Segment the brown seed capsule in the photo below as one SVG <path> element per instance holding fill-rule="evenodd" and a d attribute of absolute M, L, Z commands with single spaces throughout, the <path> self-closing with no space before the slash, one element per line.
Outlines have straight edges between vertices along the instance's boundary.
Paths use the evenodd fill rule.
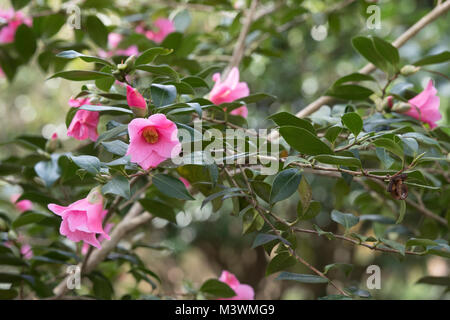
<path fill-rule="evenodd" d="M 394 199 L 401 200 L 405 200 L 408 196 L 408 190 L 407 185 L 403 183 L 407 178 L 407 174 L 404 174 L 404 173 L 397 176 L 395 176 L 391 178 L 388 186 L 387 191 L 390 192 Z"/>

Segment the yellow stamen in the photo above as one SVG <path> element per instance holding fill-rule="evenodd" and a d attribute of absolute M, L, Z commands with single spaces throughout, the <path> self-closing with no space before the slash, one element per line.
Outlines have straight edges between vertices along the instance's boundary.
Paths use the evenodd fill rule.
<path fill-rule="evenodd" d="M 151 144 L 153 144 L 157 142 L 159 138 L 159 136 L 157 130 L 153 127 L 149 126 L 149 127 L 144 128 L 142 132 L 142 135 L 147 142 Z"/>

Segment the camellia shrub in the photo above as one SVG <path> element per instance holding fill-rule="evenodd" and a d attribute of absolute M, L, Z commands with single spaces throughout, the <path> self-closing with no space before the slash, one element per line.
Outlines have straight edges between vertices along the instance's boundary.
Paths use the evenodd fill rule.
<path fill-rule="evenodd" d="M 1 151 L 0 176 L 5 198 L 0 215 L 0 299 L 68 298 L 126 299 L 155 298 L 253 299 L 259 295 L 257 283 L 247 284 L 241 268 L 229 266 L 200 283 L 185 279 L 181 295 L 162 288 L 167 275 L 152 270 L 152 262 L 142 259 L 142 251 L 164 248 L 164 236 L 153 238 L 156 223 L 172 231 L 182 228 L 180 220 L 186 210 L 207 210 L 229 216 L 243 228 L 229 237 L 251 237 L 248 249 L 261 251 L 267 263 L 254 267 L 265 268 L 266 281 L 323 288 L 316 296 L 332 299 L 355 299 L 371 297 L 364 282 L 341 277 L 340 272 L 351 272 L 354 262 L 339 258 L 339 247 L 360 247 L 370 254 L 394 256 L 399 267 L 408 259 L 449 258 L 448 230 L 449 214 L 449 165 L 450 129 L 442 118 L 443 109 L 436 83 L 449 81 L 445 74 L 427 68 L 448 62 L 450 53 L 444 50 L 413 60 L 400 54 L 398 48 L 423 28 L 448 12 L 450 1 L 443 1 L 424 12 L 424 17 L 393 42 L 376 35 L 357 35 L 344 44 L 367 65 L 331 82 L 323 96 L 296 113 L 278 108 L 278 98 L 269 93 L 257 92 L 244 75 L 255 49 L 268 56 L 277 35 L 294 27 L 293 21 L 304 21 L 314 13 L 307 1 L 224 1 L 157 3 L 136 1 L 134 6 L 121 5 L 120 1 L 84 1 L 74 4 L 62 0 L 57 8 L 48 1 L 12 1 L 12 8 L 0 11 L 0 64 L 2 75 L 12 84 L 19 69 L 41 68 L 48 78 L 80 83 L 79 93 L 66 99 L 67 141 L 55 134 L 50 138 L 26 134 L 26 128 L 17 128 L 17 138 L 2 143 L 3 151 L 14 143 L 16 154 Z M 149 283 L 150 293 L 135 289 L 119 294 L 114 290 L 121 274 L 130 274 L 137 283 Z M 325 267 L 317 267 L 304 249 L 305 243 L 321 243 L 314 249 L 319 256 L 328 247 L 335 251 Z M 323 10 L 332 29 L 336 18 L 348 5 L 367 7 L 374 1 L 347 1 Z M 226 19 L 214 29 L 202 30 L 198 21 L 216 12 L 227 12 Z M 413 87 L 408 80 L 421 72 L 432 77 L 423 88 Z M 420 282 L 448 285 L 448 278 L 428 276 Z M 267 119 L 252 121 L 258 107 L 268 111 Z M 327 195 L 315 193 L 317 183 L 335 187 L 319 189 Z"/>

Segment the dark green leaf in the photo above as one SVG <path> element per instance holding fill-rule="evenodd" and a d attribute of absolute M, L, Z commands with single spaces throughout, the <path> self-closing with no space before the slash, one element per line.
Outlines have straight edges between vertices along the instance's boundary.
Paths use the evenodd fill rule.
<path fill-rule="evenodd" d="M 273 120 L 278 126 L 292 126 L 302 128 L 307 130 L 314 134 L 315 134 L 315 130 L 313 126 L 309 121 L 302 119 L 299 118 L 294 115 L 287 112 L 280 112 L 269 117 L 269 119 Z"/>
<path fill-rule="evenodd" d="M 301 128 L 290 126 L 284 126 L 280 128 L 280 133 L 289 145 L 296 150 L 302 153 L 309 155 L 330 154 L 334 154 L 330 147 L 309 131 Z"/>
<path fill-rule="evenodd" d="M 270 198 L 270 203 L 273 204 L 280 201 L 286 199 L 292 195 L 297 189 L 301 180 L 302 176 L 299 170 L 294 168 L 290 168 L 285 170 L 278 173 L 274 180 L 271 191 Z"/>
<path fill-rule="evenodd" d="M 151 91 L 152 103 L 158 107 L 160 107 L 168 105 L 174 102 L 177 96 L 177 92 L 176 87 L 172 85 L 152 84 L 150 90 Z"/>
<path fill-rule="evenodd" d="M 121 176 L 116 176 L 102 187 L 102 193 L 105 194 L 112 194 L 120 196 L 126 199 L 129 199 L 131 195 L 130 187 L 130 183 L 129 182 L 125 177 Z"/>
<path fill-rule="evenodd" d="M 352 215 L 354 214 L 348 213 L 343 213 L 336 210 L 333 210 L 331 214 L 331 219 L 336 222 L 342 225 L 347 229 L 351 228 L 359 222 L 359 217 Z"/>
<path fill-rule="evenodd" d="M 438 54 L 428 56 L 419 60 L 414 63 L 412 65 L 421 66 L 433 64 L 437 64 L 446 62 L 450 60 L 450 53 L 449 51 L 445 51 Z"/>
<path fill-rule="evenodd" d="M 183 200 L 194 200 L 194 198 L 190 195 L 185 186 L 180 180 L 169 175 L 165 174 L 156 174 L 152 179 L 153 183 L 158 190 L 167 196 Z"/>
<path fill-rule="evenodd" d="M 356 138 L 361 131 L 363 127 L 363 122 L 361 118 L 357 113 L 353 112 L 349 112 L 344 114 L 341 119 L 343 124 L 354 134 L 355 138 Z"/>
<path fill-rule="evenodd" d="M 276 279 L 277 280 L 288 280 L 295 281 L 303 283 L 328 283 L 328 279 L 316 275 L 302 274 L 292 273 L 284 271 L 280 273 Z"/>
<path fill-rule="evenodd" d="M 200 292 L 215 296 L 216 297 L 224 298 L 228 298 L 236 296 L 236 294 L 233 289 L 230 288 L 227 284 L 216 279 L 209 279 L 203 283 L 199 290 Z"/>
<path fill-rule="evenodd" d="M 149 49 L 148 49 L 141 54 L 136 60 L 135 65 L 137 66 L 152 63 L 155 58 L 159 55 L 169 55 L 173 50 L 165 48 L 159 47 L 154 47 Z"/>
<path fill-rule="evenodd" d="M 287 252 L 281 252 L 272 259 L 267 266 L 266 271 L 266 276 L 277 272 L 292 266 L 296 264 L 296 259 Z"/>

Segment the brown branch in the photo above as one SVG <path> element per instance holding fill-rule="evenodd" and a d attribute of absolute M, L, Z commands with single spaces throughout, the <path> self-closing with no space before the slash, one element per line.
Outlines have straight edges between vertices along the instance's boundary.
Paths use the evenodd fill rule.
<path fill-rule="evenodd" d="M 341 235 L 331 233 L 334 238 L 338 239 L 352 243 L 356 245 L 362 246 L 372 250 L 393 253 L 401 254 L 401 252 L 397 250 L 389 248 L 379 247 L 375 245 L 372 245 L 358 241 L 354 239 Z M 292 230 L 296 232 L 303 233 L 314 234 L 319 236 L 319 231 L 295 227 L 291 227 L 291 231 Z M 412 255 L 421 255 L 421 252 L 405 251 L 405 254 Z"/>
<path fill-rule="evenodd" d="M 258 0 L 252 0 L 250 7 L 247 11 L 244 23 L 240 33 L 230 61 L 223 75 L 226 76 L 230 70 L 234 67 L 238 67 L 243 57 L 245 50 L 245 43 L 251 24 L 253 21 L 256 8 L 258 4 Z"/>

